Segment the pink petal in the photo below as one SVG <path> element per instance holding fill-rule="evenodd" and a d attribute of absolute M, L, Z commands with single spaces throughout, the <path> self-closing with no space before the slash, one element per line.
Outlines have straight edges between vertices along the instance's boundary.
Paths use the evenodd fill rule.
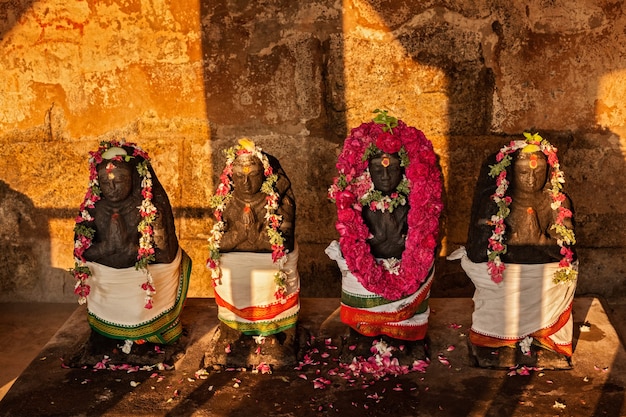
<path fill-rule="evenodd" d="M 440 354 L 438 357 L 439 362 L 446 366 L 450 366 L 450 364 L 446 357 L 445 356 Z"/>

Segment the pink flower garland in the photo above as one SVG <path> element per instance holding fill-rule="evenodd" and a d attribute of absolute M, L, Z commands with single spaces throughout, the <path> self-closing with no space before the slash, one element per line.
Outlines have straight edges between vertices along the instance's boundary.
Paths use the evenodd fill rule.
<path fill-rule="evenodd" d="M 442 185 L 440 172 L 436 164 L 436 157 L 431 143 L 421 131 L 398 120 L 395 127 L 385 129 L 385 125 L 373 121 L 354 128 L 344 142 L 344 146 L 336 165 L 340 175 L 334 179 L 334 183 L 329 190 L 329 198 L 336 203 L 338 219 L 336 228 L 340 236 L 339 243 L 349 270 L 367 290 L 390 300 L 396 300 L 414 293 L 426 279 L 434 260 L 439 224 L 439 216 L 443 207 L 441 196 Z M 362 207 L 359 201 L 363 192 L 355 187 L 355 182 L 368 168 L 366 153 L 372 144 L 385 152 L 392 153 L 404 150 L 409 162 L 405 169 L 405 174 L 409 182 L 409 195 L 408 232 L 399 269 L 395 273 L 388 270 L 372 256 L 368 240 L 371 234 L 362 217 Z"/>

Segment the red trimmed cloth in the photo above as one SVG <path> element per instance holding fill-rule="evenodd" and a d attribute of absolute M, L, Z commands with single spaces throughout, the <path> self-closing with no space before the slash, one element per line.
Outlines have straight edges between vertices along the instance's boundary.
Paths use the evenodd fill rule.
<path fill-rule="evenodd" d="M 425 281 L 413 294 L 398 300 L 389 300 L 364 288 L 349 270 L 340 250 L 338 242 L 333 241 L 326 250 L 326 254 L 332 259 L 336 261 L 342 274 L 342 296 L 340 312 L 341 321 L 363 335 L 372 336 L 386 335 L 398 339 L 412 341 L 423 340 L 427 333 L 429 313 L 428 300 L 434 272 L 434 266 L 430 271 Z"/>
<path fill-rule="evenodd" d="M 215 299 L 218 306 L 218 317 L 224 324 L 247 335 L 259 335 L 266 336 L 278 333 L 295 326 L 297 323 L 300 306 L 299 298 L 300 286 L 299 275 L 297 270 L 298 252 L 297 246 L 293 252 L 287 254 L 285 264 L 282 270 L 287 273 L 285 299 L 276 299 L 276 284 L 273 276 L 278 270 L 278 266 L 273 262 L 271 253 L 235 252 L 221 253 L 220 262 L 222 277 L 216 281 L 215 292 Z"/>
<path fill-rule="evenodd" d="M 531 264 L 507 264 L 501 284 L 493 282 L 487 268 L 487 263 L 472 263 L 466 255 L 465 248 L 460 248 L 447 259 L 461 259 L 462 267 L 475 286 L 474 301 L 474 309 L 470 334 L 470 340 L 475 346 L 494 347 L 512 346 L 527 337 L 531 337 L 543 347 L 570 357 L 572 356 L 573 319 L 571 312 L 577 281 L 554 283 L 554 274 L 559 268 L 559 263 Z M 572 265 L 577 268 L 577 263 Z"/>

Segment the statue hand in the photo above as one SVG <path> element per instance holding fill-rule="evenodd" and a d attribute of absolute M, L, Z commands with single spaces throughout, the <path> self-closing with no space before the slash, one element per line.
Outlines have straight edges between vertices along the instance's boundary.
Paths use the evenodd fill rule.
<path fill-rule="evenodd" d="M 536 242 L 537 244 L 541 241 L 543 234 L 540 228 L 537 213 L 531 206 L 526 209 L 527 215 L 527 224 L 529 235 L 530 243 Z"/>

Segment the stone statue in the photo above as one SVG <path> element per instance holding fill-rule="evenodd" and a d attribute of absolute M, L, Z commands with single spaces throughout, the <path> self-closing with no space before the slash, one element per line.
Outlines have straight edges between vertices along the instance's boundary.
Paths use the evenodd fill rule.
<path fill-rule="evenodd" d="M 98 180 L 101 188 L 102 197 L 95 205 L 93 212 L 94 224 L 96 232 L 92 244 L 84 253 L 85 259 L 115 268 L 126 268 L 136 265 L 140 234 L 137 228 L 141 220 L 141 215 L 137 207 L 141 206 L 143 200 L 140 176 L 136 169 L 137 161 L 105 161 L 97 165 Z M 165 191 L 154 175 L 152 175 L 152 201 L 159 214 L 152 225 L 154 241 L 154 263 L 171 263 L 176 256 L 179 248 L 171 206 Z"/>
<path fill-rule="evenodd" d="M 338 158 L 337 166 L 339 173 L 329 191 L 329 198 L 336 204 L 338 220 L 336 226 L 340 239 L 329 244 L 326 254 L 337 263 L 342 274 L 342 288 L 341 321 L 351 327 L 350 338 L 356 339 L 357 350 L 342 356 L 349 361 L 352 356 L 368 352 L 373 338 L 387 338 L 387 342 L 392 343 L 402 340 L 413 352 L 404 351 L 408 362 L 428 357 L 424 345 L 429 317 L 428 298 L 434 272 L 434 259 L 438 234 L 439 216 L 442 209 L 441 196 L 441 177 L 432 145 L 420 131 L 382 112 L 372 122 L 364 123 L 351 131 Z"/>
<path fill-rule="evenodd" d="M 209 241 L 210 255 L 206 265 L 211 270 L 220 324 L 215 342 L 205 356 L 205 362 L 209 365 L 250 366 L 252 361 L 265 362 L 276 367 L 291 366 L 296 363 L 297 350 L 296 329 L 300 306 L 299 297 L 300 285 L 297 267 L 298 251 L 295 239 L 296 211 L 295 200 L 290 181 L 276 158 L 264 152 L 249 139 L 241 139 L 238 145 L 226 150 L 227 162 L 220 178 L 220 183 L 212 200 L 215 221 Z M 258 349 L 262 352 L 261 356 L 253 354 Z M 271 335 L 272 341 L 264 342 Z"/>
<path fill-rule="evenodd" d="M 508 367 L 517 365 L 540 366 L 547 368 L 571 368 L 573 322 L 571 312 L 577 277 L 577 262 L 573 246 L 575 242 L 571 199 L 563 192 L 564 175 L 560 169 L 555 148 L 538 134 L 525 134 L 525 140 L 514 141 L 504 147 L 483 165 L 475 192 L 466 249 L 461 248 L 450 255 L 448 259 L 461 259 L 461 265 L 476 287 L 469 342 L 476 364 L 482 367 Z"/>
<path fill-rule="evenodd" d="M 267 229 L 269 225 L 266 216 L 266 194 L 260 190 L 265 180 L 263 164 L 259 158 L 251 154 L 242 154 L 236 158 L 233 164 L 233 172 L 232 176 L 233 186 L 232 196 L 223 213 L 223 219 L 226 224 L 220 246 L 220 252 L 272 252 L 272 245 L 268 238 Z M 266 155 L 273 169 L 279 176 L 279 180 L 276 185 L 279 201 L 276 213 L 282 220 L 278 229 L 283 236 L 285 249 L 292 252 L 294 247 L 295 213 L 295 201 L 290 183 L 276 159 L 270 155 Z"/>
<path fill-rule="evenodd" d="M 368 241 L 373 256 L 377 258 L 392 258 L 401 259 L 405 248 L 405 243 L 408 230 L 407 218 L 409 210 L 409 204 L 397 206 L 393 211 L 381 211 L 366 205 L 363 209 L 363 218 L 372 236 Z M 404 177 L 404 169 L 397 154 L 390 155 L 383 153 L 372 158 L 368 162 L 368 167 L 375 190 L 380 192 L 384 196 L 390 198 Z"/>
<path fill-rule="evenodd" d="M 553 227 L 556 223 L 557 213 L 551 208 L 550 183 L 548 179 L 549 168 L 546 157 L 541 151 L 529 152 L 520 151 L 516 154 L 512 171 L 512 181 L 509 194 L 512 199 L 509 209 L 510 213 L 505 220 L 506 228 L 507 252 L 501 255 L 502 262 L 527 264 L 552 262 L 561 260 L 560 249 L 557 243 L 558 235 Z M 492 233 L 491 217 L 497 213 L 497 205 L 490 199 L 497 187 L 493 183 L 477 187 L 467 243 L 468 258 L 474 262 L 486 262 L 488 241 Z M 495 155 L 484 165 L 480 178 L 487 178 L 486 171 L 495 161 Z M 571 211 L 571 200 L 565 194 L 561 206 Z M 564 225 L 569 228 L 573 228 L 571 216 L 564 219 Z"/>
<path fill-rule="evenodd" d="M 151 167 L 148 155 L 135 144 L 118 141 L 102 142 L 97 151 L 90 153 L 90 185 L 76 221 L 75 234 L 75 266 L 72 271 L 77 280 L 76 291 L 80 303 L 87 303 L 89 323 L 92 329 L 91 349 L 98 345 L 107 345 L 106 339 L 124 342 L 122 352 L 129 353 L 134 343 L 172 344 L 183 334 L 180 319 L 189 283 L 191 260 L 179 246 L 171 206 L 166 193 Z"/>

